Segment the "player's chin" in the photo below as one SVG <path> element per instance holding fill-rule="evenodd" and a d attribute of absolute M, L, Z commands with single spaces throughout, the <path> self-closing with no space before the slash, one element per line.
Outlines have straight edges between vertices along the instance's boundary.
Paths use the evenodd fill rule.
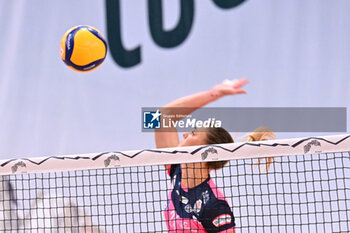
<path fill-rule="evenodd" d="M 180 142 L 179 147 L 182 147 L 193 146 L 193 142 L 192 144 L 191 141 L 185 139 L 181 141 Z"/>
<path fill-rule="evenodd" d="M 185 142 L 181 141 L 179 145 L 177 146 L 179 147 L 183 147 L 187 146 Z"/>

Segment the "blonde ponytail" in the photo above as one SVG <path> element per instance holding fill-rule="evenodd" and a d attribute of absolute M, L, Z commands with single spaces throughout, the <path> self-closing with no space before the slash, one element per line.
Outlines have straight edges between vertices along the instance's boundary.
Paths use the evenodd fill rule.
<path fill-rule="evenodd" d="M 266 127 L 260 127 L 258 128 L 252 132 L 246 135 L 242 138 L 242 141 L 250 142 L 255 141 L 261 141 L 272 140 L 276 138 L 275 134 L 270 128 Z M 268 158 L 266 158 L 266 163 L 264 167 L 262 167 L 260 171 L 263 172 L 267 171 L 269 170 L 271 165 L 274 160 L 273 156 Z M 255 168 L 259 166 L 262 162 L 264 160 L 263 158 L 259 158 L 258 162 L 254 164 L 253 168 Z"/>
<path fill-rule="evenodd" d="M 235 137 L 232 138 L 231 136 L 225 129 L 221 128 L 210 128 L 206 131 L 207 137 L 206 143 L 208 144 L 212 144 L 233 143 L 235 138 Z M 250 142 L 255 141 L 262 141 L 275 139 L 275 135 L 273 131 L 267 127 L 260 127 L 256 129 L 256 130 L 249 134 L 245 135 L 242 139 L 242 141 Z M 215 170 L 223 168 L 228 162 L 229 161 L 218 161 L 214 162 L 207 162 L 207 165 L 210 170 Z M 261 169 L 262 172 L 266 170 L 269 170 L 270 166 L 273 161 L 272 157 L 268 158 L 265 167 Z M 253 166 L 254 168 L 258 166 L 263 160 L 263 158 L 260 158 L 257 163 Z"/>

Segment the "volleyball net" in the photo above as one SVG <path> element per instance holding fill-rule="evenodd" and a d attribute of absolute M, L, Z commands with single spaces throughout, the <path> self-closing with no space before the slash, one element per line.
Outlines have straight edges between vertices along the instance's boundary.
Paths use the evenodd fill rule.
<path fill-rule="evenodd" d="M 237 232 L 350 232 L 350 135 L 336 135 L 338 136 L 315 137 L 254 142 L 159 149 L 64 156 L 54 156 L 42 158 L 13 159 L 0 162 L 0 232 L 168 232 L 168 226 L 178 229 L 191 228 L 192 226 L 178 220 L 179 216 L 192 216 L 193 222 L 201 222 L 197 215 L 209 200 L 210 196 L 201 193 L 194 198 L 183 195 L 179 201 L 183 208 L 172 216 L 166 216 L 166 207 L 169 211 L 168 192 L 174 189 L 174 178 L 170 178 L 165 165 L 188 164 L 204 164 L 209 162 L 230 161 L 221 169 L 213 170 L 210 174 L 212 181 L 223 196 L 233 214 Z M 215 218 L 212 222 L 217 228 L 229 221 Z M 264 171 L 272 159 L 269 169 Z M 199 231 L 193 226 L 193 232 Z"/>

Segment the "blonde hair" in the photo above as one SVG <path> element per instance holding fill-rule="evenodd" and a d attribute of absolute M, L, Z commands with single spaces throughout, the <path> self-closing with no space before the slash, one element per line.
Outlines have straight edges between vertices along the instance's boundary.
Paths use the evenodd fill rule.
<path fill-rule="evenodd" d="M 270 128 L 266 127 L 259 127 L 251 133 L 246 135 L 242 138 L 242 141 L 252 142 L 253 141 L 261 141 L 272 140 L 276 138 L 275 134 Z M 274 160 L 274 158 L 273 157 L 269 157 L 265 159 L 267 160 L 264 167 L 262 167 L 260 171 L 263 172 L 267 171 L 269 170 L 271 165 Z M 264 158 L 259 158 L 257 163 L 254 164 L 253 168 L 255 168 L 257 167 L 263 162 Z"/>
<path fill-rule="evenodd" d="M 222 128 L 210 128 L 207 132 L 207 144 L 233 143 L 235 141 L 234 140 L 226 130 Z M 242 138 L 242 141 L 250 142 L 255 141 L 262 141 L 275 139 L 275 135 L 274 133 L 270 128 L 266 127 L 260 127 L 258 128 L 252 132 L 246 135 Z M 227 161 L 218 161 L 216 162 L 208 162 L 207 164 L 209 169 L 212 170 L 217 170 L 222 168 L 229 162 Z M 270 166 L 273 161 L 272 157 L 268 158 L 267 157 L 267 161 L 266 165 L 261 171 L 269 170 Z M 253 166 L 256 167 L 264 160 L 261 157 L 256 164 Z"/>

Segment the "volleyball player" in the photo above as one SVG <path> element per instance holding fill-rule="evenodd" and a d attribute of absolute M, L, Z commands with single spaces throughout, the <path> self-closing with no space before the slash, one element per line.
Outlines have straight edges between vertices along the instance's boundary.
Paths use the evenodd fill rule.
<path fill-rule="evenodd" d="M 228 161 L 219 161 L 217 162 L 207 162 L 166 166 L 168 174 L 172 180 L 172 189 L 169 193 L 168 200 L 168 205 L 165 211 L 165 216 L 167 225 L 169 232 L 220 232 L 235 233 L 235 219 L 231 209 L 224 197 L 223 193 L 218 189 L 213 181 L 210 177 L 210 171 L 223 168 Z M 161 111 L 164 114 L 175 116 L 170 120 L 175 121 L 182 119 L 176 116 L 189 114 L 195 110 L 223 97 L 229 95 L 245 94 L 247 92 L 242 89 L 247 83 L 248 79 L 239 79 L 231 82 L 226 82 L 216 85 L 210 90 L 194 94 L 180 98 L 164 106 Z M 195 129 L 191 132 L 184 133 L 180 142 L 176 128 L 172 127 L 166 132 L 159 130 L 155 132 L 155 139 L 157 148 L 189 146 L 212 144 L 230 143 L 234 142 L 231 136 L 224 128 Z M 272 133 L 254 132 L 248 136 L 248 141 L 259 140 L 263 140 L 267 137 L 273 137 Z"/>

